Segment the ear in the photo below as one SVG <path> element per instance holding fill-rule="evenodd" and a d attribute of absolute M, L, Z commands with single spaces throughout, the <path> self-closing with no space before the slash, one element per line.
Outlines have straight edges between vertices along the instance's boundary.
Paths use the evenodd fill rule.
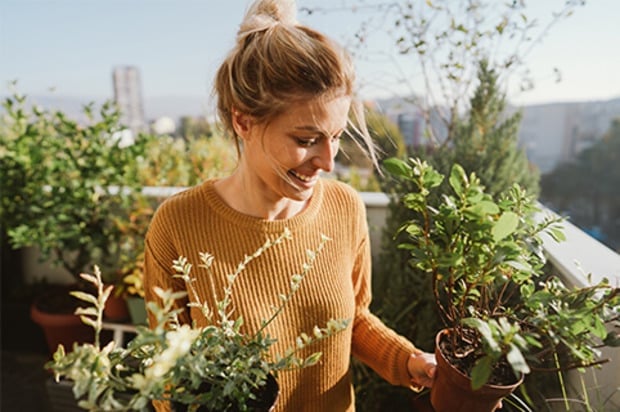
<path fill-rule="evenodd" d="M 249 115 L 241 112 L 237 109 L 233 108 L 231 112 L 232 124 L 234 130 L 237 135 L 238 136 L 243 139 L 247 139 L 253 123 L 253 118 Z"/>

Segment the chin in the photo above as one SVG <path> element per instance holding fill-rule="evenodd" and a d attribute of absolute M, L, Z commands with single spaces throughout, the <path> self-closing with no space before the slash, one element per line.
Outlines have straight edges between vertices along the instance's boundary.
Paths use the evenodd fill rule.
<path fill-rule="evenodd" d="M 314 188 L 309 188 L 301 190 L 297 188 L 293 188 L 289 187 L 289 190 L 286 191 L 286 197 L 292 200 L 297 201 L 305 201 L 309 199 L 312 195 L 314 190 Z"/>

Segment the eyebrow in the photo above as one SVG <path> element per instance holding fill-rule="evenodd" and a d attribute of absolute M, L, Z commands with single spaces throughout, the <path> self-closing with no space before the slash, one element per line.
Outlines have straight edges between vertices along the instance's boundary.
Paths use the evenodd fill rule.
<path fill-rule="evenodd" d="M 319 134 L 322 136 L 327 136 L 327 134 L 321 129 L 315 126 L 311 125 L 304 125 L 300 126 L 296 126 L 294 129 L 298 131 L 311 132 Z M 337 135 L 343 132 L 346 128 L 347 127 L 342 127 L 344 128 L 339 129 L 337 133 L 333 135 Z"/>

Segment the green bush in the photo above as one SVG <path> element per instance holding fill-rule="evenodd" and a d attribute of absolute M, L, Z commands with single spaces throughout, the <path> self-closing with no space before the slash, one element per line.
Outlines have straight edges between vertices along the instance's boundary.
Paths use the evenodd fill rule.
<path fill-rule="evenodd" d="M 170 136 L 162 136 L 147 142 L 145 156 L 139 167 L 139 178 L 142 185 L 147 186 L 176 186 L 185 187 L 195 185 L 207 179 L 225 176 L 231 172 L 236 165 L 236 152 L 233 144 L 220 134 L 213 134 L 209 136 L 185 136 L 181 138 L 174 138 Z"/>
<path fill-rule="evenodd" d="M 111 103 L 103 103 L 96 114 L 94 104 L 83 107 L 84 122 L 71 119 L 61 111 L 48 111 L 33 105 L 27 110 L 27 98 L 16 93 L 3 102 L 5 112 L 0 125 L 0 164 L 2 188 L 0 199 L 0 221 L 13 247 L 35 246 L 39 248 L 43 259 L 49 259 L 76 277 L 95 262 L 99 262 L 104 270 L 118 267 L 119 259 L 130 250 L 123 250 L 124 239 L 127 235 L 126 224 L 133 209 L 142 198 L 138 165 L 152 136 L 138 135 L 133 144 L 124 147 L 120 138 L 123 128 L 119 121 L 120 115 Z"/>

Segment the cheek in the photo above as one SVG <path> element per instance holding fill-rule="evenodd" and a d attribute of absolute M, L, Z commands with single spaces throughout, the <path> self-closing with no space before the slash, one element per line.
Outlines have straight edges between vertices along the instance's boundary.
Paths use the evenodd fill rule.
<path fill-rule="evenodd" d="M 288 166 L 293 167 L 309 158 L 310 158 L 310 151 L 304 148 L 302 148 L 296 145 L 288 144 L 284 144 L 280 145 L 275 145 L 271 151 L 271 155 L 281 164 Z"/>

